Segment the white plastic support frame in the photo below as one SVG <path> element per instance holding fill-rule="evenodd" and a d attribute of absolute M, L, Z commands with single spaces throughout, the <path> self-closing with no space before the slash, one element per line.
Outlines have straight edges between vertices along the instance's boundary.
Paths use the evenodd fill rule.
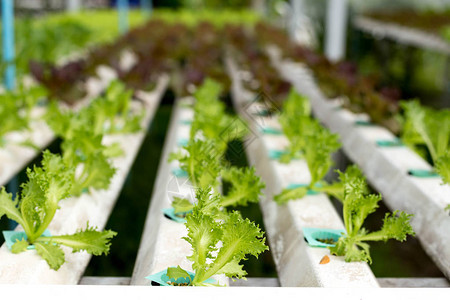
<path fill-rule="evenodd" d="M 402 44 L 409 45 L 442 53 L 450 56 L 450 42 L 446 41 L 441 37 L 421 30 L 392 23 L 387 23 L 370 18 L 361 16 L 358 16 L 353 23 L 357 28 L 372 35 L 376 38 L 388 38 Z"/>
<path fill-rule="evenodd" d="M 332 61 L 339 61 L 345 57 L 346 43 L 346 38 L 348 14 L 348 0 L 328 0 L 327 6 L 326 23 L 325 46 L 325 53 L 328 59 Z"/>
<path fill-rule="evenodd" d="M 155 90 L 151 93 L 140 92 L 140 98 L 143 99 L 146 112 L 142 125 L 143 130 L 138 133 L 105 136 L 103 142 L 107 145 L 118 141 L 125 155 L 112 159 L 112 164 L 118 170 L 112 179 L 108 190 L 93 190 L 76 198 L 72 197 L 61 201 L 59 209 L 49 227 L 50 232 L 54 235 L 74 233 L 78 228 L 84 228 L 89 220 L 90 226 L 97 226 L 99 230 L 104 229 L 109 216 L 120 193 L 122 186 L 138 152 L 146 133 L 145 130 L 152 119 L 168 83 L 168 76 L 162 76 L 158 82 Z M 28 250 L 19 254 L 11 254 L 4 243 L 0 250 L 0 283 L 41 284 L 77 284 L 82 276 L 91 256 L 85 252 L 72 253 L 69 248 L 63 247 L 66 261 L 62 267 L 57 271 L 52 270 L 42 258 L 38 256 L 35 250 Z"/>
<path fill-rule="evenodd" d="M 396 138 L 391 132 L 381 126 L 355 126 L 355 120 L 369 120 L 368 116 L 364 114 L 357 115 L 345 109 L 336 110 L 337 102 L 326 98 L 319 89 L 310 70 L 301 64 L 281 61 L 274 47 L 269 50 L 274 65 L 285 79 L 291 82 L 298 92 L 305 95 L 310 99 L 315 116 L 332 131 L 338 133 L 341 137 L 344 153 L 361 168 L 368 180 L 382 195 L 385 203 L 392 210 L 400 210 L 414 215 L 411 224 L 424 249 L 445 275 L 450 279 L 450 217 L 445 209 L 450 203 L 450 186 L 442 184 L 442 178 L 416 178 L 407 174 L 410 169 L 420 169 L 429 170 L 433 168 L 417 154 L 407 147 L 381 148 L 376 145 L 376 140 L 392 140 Z"/>
<path fill-rule="evenodd" d="M 187 178 L 178 178 L 172 174 L 172 170 L 179 167 L 178 161 L 168 162 L 170 153 L 181 151 L 181 146 L 178 141 L 185 140 L 189 140 L 190 132 L 190 125 L 181 121 L 192 120 L 194 113 L 192 108 L 185 105 L 192 102 L 192 98 L 184 98 L 176 101 L 172 115 L 167 136 L 158 170 L 155 186 L 151 199 L 151 204 L 149 208 L 139 249 L 131 281 L 131 285 L 150 285 L 149 280 L 144 277 L 161 271 L 169 267 L 174 267 L 179 266 L 189 271 L 192 271 L 192 262 L 186 258 L 192 253 L 190 244 L 182 238 L 187 236 L 187 230 L 184 224 L 173 221 L 164 216 L 162 210 L 171 207 L 171 202 L 174 196 L 183 197 L 189 197 L 193 200 L 194 195 L 194 190 Z M 214 278 L 222 285 L 228 285 L 228 280 L 225 276 L 221 275 Z"/>
<path fill-rule="evenodd" d="M 307 183 L 311 180 L 309 170 L 304 160 L 295 160 L 288 164 L 282 164 L 275 160 L 270 159 L 268 154 L 271 149 L 282 150 L 288 143 L 287 137 L 283 136 L 264 135 L 260 133 L 261 128 L 267 125 L 274 127 L 281 128 L 276 117 L 255 117 L 249 113 L 255 109 L 256 103 L 250 104 L 253 99 L 249 93 L 245 92 L 241 84 L 238 69 L 233 60 L 227 59 L 227 66 L 232 82 L 232 98 L 236 109 L 242 117 L 246 119 L 250 127 L 251 135 L 247 144 L 246 152 L 251 165 L 255 166 L 257 172 L 266 184 L 265 194 L 260 200 L 260 205 L 263 215 L 268 239 L 278 273 L 280 284 L 285 287 L 301 286 L 320 287 L 359 287 L 379 287 L 375 277 L 366 263 L 358 262 L 346 263 L 343 257 L 331 256 L 329 250 L 325 248 L 314 248 L 309 246 L 304 239 L 302 228 L 309 227 L 336 229 L 344 229 L 343 223 L 328 197 L 323 194 L 307 196 L 299 200 L 290 201 L 284 205 L 278 205 L 272 198 L 294 181 Z M 328 264 L 319 264 L 321 260 L 327 254 L 331 260 Z"/>

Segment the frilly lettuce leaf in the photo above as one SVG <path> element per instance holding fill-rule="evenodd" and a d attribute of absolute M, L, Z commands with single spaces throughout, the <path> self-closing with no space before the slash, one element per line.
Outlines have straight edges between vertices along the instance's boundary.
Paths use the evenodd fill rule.
<path fill-rule="evenodd" d="M 196 275 L 191 285 L 201 285 L 207 279 L 217 274 L 224 274 L 230 277 L 241 278 L 247 274 L 238 263 L 248 255 L 253 255 L 257 257 L 260 253 L 268 249 L 265 243 L 265 239 L 259 227 L 247 219 L 243 219 L 238 212 L 229 213 L 227 218 L 223 220 L 216 220 L 213 216 L 204 211 L 206 207 L 214 206 L 218 209 L 220 200 L 217 196 L 211 196 L 209 192 L 200 190 L 197 195 L 198 201 L 198 205 L 194 206 L 193 213 L 186 217 L 187 221 L 185 225 L 188 231 L 188 235 L 185 239 L 192 245 L 193 253 L 189 258 L 193 263 L 193 267 Z M 221 247 L 218 246 L 221 241 Z"/>
<path fill-rule="evenodd" d="M 274 200 L 277 204 L 281 205 L 286 203 L 291 200 L 294 200 L 303 198 L 307 194 L 308 188 L 309 187 L 296 187 L 298 188 L 290 189 L 283 189 L 281 193 L 274 196 Z"/>
<path fill-rule="evenodd" d="M 58 270 L 65 261 L 65 255 L 62 249 L 57 245 L 49 243 L 40 242 L 36 242 L 35 244 L 35 248 L 38 255 L 42 257 L 48 264 L 50 268 L 56 271 Z"/>
<path fill-rule="evenodd" d="M 172 207 L 174 208 L 174 212 L 175 214 L 187 212 L 191 210 L 192 210 L 193 206 L 194 206 L 189 200 L 184 198 L 174 197 L 174 199 L 172 202 Z"/>
<path fill-rule="evenodd" d="M 179 266 L 175 267 L 171 267 L 167 268 L 167 277 L 168 275 L 169 279 L 173 279 L 175 280 L 181 278 L 185 279 L 186 278 L 190 278 L 190 276 L 188 272 L 184 270 Z"/>
<path fill-rule="evenodd" d="M 227 169 L 223 169 L 221 173 L 222 179 L 230 183 L 231 183 L 231 188 L 227 194 L 222 198 L 221 205 L 225 207 L 229 206 L 246 205 L 250 202 L 255 203 L 259 202 L 259 197 L 266 185 L 261 181 L 261 178 L 256 175 L 254 167 L 248 168 L 240 168 L 232 167 Z"/>
<path fill-rule="evenodd" d="M 43 155 L 42 167 L 35 167 L 27 170 L 28 182 L 22 184 L 22 190 L 20 202 L 20 209 L 22 216 L 23 223 L 20 223 L 24 228 L 30 243 L 33 243 L 35 239 L 43 233 L 50 223 L 58 207 L 59 201 L 69 196 L 73 178 L 74 169 L 67 166 L 59 155 L 53 154 L 46 150 Z"/>
<path fill-rule="evenodd" d="M 20 212 L 19 208 L 17 207 L 19 203 L 18 198 L 17 198 L 13 200 L 12 194 L 11 193 L 7 193 L 5 187 L 2 187 L 0 191 L 0 219 L 5 215 L 11 220 L 12 220 L 20 224 L 24 224 L 24 221 Z"/>
<path fill-rule="evenodd" d="M 94 227 L 90 227 L 88 222 L 86 229 L 82 230 L 78 230 L 76 233 L 69 235 L 65 235 L 45 237 L 41 236 L 36 241 L 40 243 L 45 242 L 51 243 L 53 244 L 66 246 L 72 248 L 73 252 L 87 251 L 90 254 L 97 255 L 108 254 L 110 247 L 110 240 L 118 234 L 113 231 L 109 230 L 99 231 Z"/>
<path fill-rule="evenodd" d="M 434 109 L 421 106 L 418 100 L 414 100 L 412 101 L 404 101 L 400 104 L 404 111 L 405 119 L 401 137 L 404 142 L 408 145 L 415 147 L 419 145 L 426 145 L 430 154 L 434 164 L 436 164 L 439 158 L 447 152 L 450 146 L 450 110 L 446 109 L 434 110 Z"/>
<path fill-rule="evenodd" d="M 188 173 L 191 182 L 195 187 L 205 188 L 210 186 L 217 187 L 218 183 L 217 179 L 221 168 L 221 161 L 224 153 L 218 151 L 214 142 L 210 140 L 190 140 L 188 144 L 182 148 L 187 151 L 186 155 L 185 153 L 172 154 L 170 158 L 171 160 L 176 159 L 180 162 L 181 168 Z"/>
<path fill-rule="evenodd" d="M 14 244 L 13 244 L 11 248 L 11 252 L 15 254 L 20 253 L 26 251 L 29 244 L 25 239 L 21 239 L 23 240 L 16 240 Z"/>
<path fill-rule="evenodd" d="M 314 186 L 318 182 L 325 176 L 333 164 L 332 154 L 340 148 L 339 137 L 337 134 L 333 134 L 328 130 L 320 126 L 314 133 L 306 137 L 306 143 L 304 149 L 304 157 L 308 165 L 309 170 L 311 174 L 311 180 L 310 187 Z"/>
<path fill-rule="evenodd" d="M 410 223 L 411 215 L 401 212 L 396 211 L 392 214 L 386 214 L 382 228 L 378 231 L 369 233 L 366 229 L 362 227 L 366 218 L 378 208 L 378 203 L 381 199 L 381 195 L 368 194 L 368 188 L 364 178 L 359 176 L 357 172 L 353 169 L 346 173 L 340 173 L 341 182 L 344 184 L 343 205 L 343 216 L 345 227 L 347 232 L 339 239 L 335 247 L 329 247 L 331 254 L 345 256 L 346 262 L 357 261 L 366 261 L 371 263 L 368 241 L 386 241 L 389 239 L 395 239 L 401 241 L 406 240 L 407 235 L 415 235 Z"/>
<path fill-rule="evenodd" d="M 437 161 L 435 166 L 436 170 L 441 177 L 442 177 L 443 183 L 444 184 L 450 184 L 450 152 L 447 152 L 446 154 L 440 157 Z"/>

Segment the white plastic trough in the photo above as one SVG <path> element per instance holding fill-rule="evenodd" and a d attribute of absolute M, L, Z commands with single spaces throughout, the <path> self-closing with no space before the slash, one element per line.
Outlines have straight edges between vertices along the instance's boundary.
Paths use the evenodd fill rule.
<path fill-rule="evenodd" d="M 250 113 L 258 109 L 256 103 L 250 104 L 254 99 L 252 95 L 243 89 L 238 68 L 232 60 L 228 58 L 227 65 L 232 82 L 232 97 L 235 108 L 239 113 L 249 124 L 251 131 L 246 147 L 248 159 L 266 184 L 265 196 L 259 201 L 263 215 L 270 247 L 276 266 L 281 286 L 288 287 L 296 286 L 325 287 L 351 287 L 355 288 L 378 287 L 377 280 L 366 263 L 358 262 L 349 263 L 345 262 L 343 257 L 331 256 L 328 249 L 310 247 L 304 240 L 302 228 L 309 227 L 335 229 L 345 229 L 342 221 L 327 196 L 323 194 L 306 196 L 300 200 L 290 201 L 285 205 L 278 205 L 273 200 L 273 196 L 280 192 L 291 183 L 310 183 L 310 174 L 306 162 L 302 160 L 295 160 L 288 164 L 283 164 L 269 158 L 269 150 L 275 149 L 282 150 L 288 143 L 287 137 L 261 134 L 261 128 L 268 125 L 272 127 L 281 128 L 276 118 L 256 117 Z M 329 264 L 318 264 L 325 255 L 329 256 L 330 260 Z"/>
<path fill-rule="evenodd" d="M 377 38 L 388 38 L 402 44 L 415 46 L 416 47 L 436 51 L 450 56 L 450 43 L 446 41 L 441 37 L 425 31 L 396 24 L 379 21 L 368 17 L 358 16 L 353 22 L 356 27 L 360 30 L 370 34 Z"/>
<path fill-rule="evenodd" d="M 112 159 L 113 166 L 118 170 L 112 179 L 109 190 L 91 190 L 90 193 L 84 194 L 77 198 L 70 198 L 60 201 L 60 207 L 48 229 L 54 235 L 74 233 L 79 228 L 85 228 L 87 221 L 93 226 L 97 226 L 100 230 L 104 229 L 109 216 L 120 193 L 122 186 L 138 152 L 146 134 L 146 130 L 153 117 L 168 83 L 168 76 L 161 76 L 154 91 L 150 93 L 140 92 L 140 96 L 144 101 L 145 116 L 142 123 L 143 129 L 140 133 L 105 136 L 102 143 L 107 144 L 118 142 L 124 151 L 124 156 Z M 0 249 L 0 283 L 33 284 L 78 284 L 91 257 L 87 252 L 71 253 L 69 248 L 64 247 L 66 262 L 58 271 L 51 270 L 46 262 L 38 256 L 34 249 L 18 254 L 12 254 L 4 244 Z"/>
<path fill-rule="evenodd" d="M 191 125 L 183 121 L 192 120 L 194 115 L 193 109 L 186 106 L 194 100 L 190 98 L 186 98 L 177 100 L 172 113 L 171 119 L 162 154 L 152 197 L 146 220 L 136 261 L 131 280 L 131 285 L 150 285 L 150 281 L 144 277 L 160 272 L 169 267 L 175 267 L 179 265 L 184 269 L 192 271 L 192 262 L 185 258 L 192 253 L 190 244 L 182 238 L 187 236 L 187 230 L 184 223 L 178 223 L 164 216 L 162 209 L 170 208 L 174 196 L 180 197 L 185 196 L 194 197 L 195 193 L 187 178 L 176 178 L 171 171 L 179 167 L 178 161 L 168 163 L 168 159 L 171 152 L 177 152 L 182 148 L 180 141 L 189 139 Z M 222 285 L 228 285 L 228 280 L 225 276 L 221 275 L 213 277 Z"/>
<path fill-rule="evenodd" d="M 450 218 L 445 208 L 450 202 L 450 185 L 443 185 L 441 178 L 418 178 L 408 175 L 408 169 L 422 169 L 429 170 L 433 168 L 417 154 L 407 147 L 382 148 L 376 145 L 376 140 L 392 140 L 396 137 L 385 128 L 378 126 L 355 126 L 355 120 L 369 120 L 368 116 L 364 114 L 358 115 L 344 109 L 336 110 L 336 102 L 326 98 L 319 89 L 310 71 L 301 64 L 280 60 L 276 49 L 272 48 L 268 51 L 271 55 L 273 64 L 284 78 L 292 83 L 299 93 L 306 95 L 311 101 L 313 111 L 316 117 L 332 131 L 340 135 L 344 150 L 350 159 L 360 166 L 368 180 L 383 196 L 383 200 L 391 210 L 401 210 L 414 215 L 411 224 L 426 252 L 446 276 L 450 279 Z"/>

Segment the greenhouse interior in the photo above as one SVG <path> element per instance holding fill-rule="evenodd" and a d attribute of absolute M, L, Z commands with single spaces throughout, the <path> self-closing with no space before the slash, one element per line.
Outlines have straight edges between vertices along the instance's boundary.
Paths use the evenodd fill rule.
<path fill-rule="evenodd" d="M 330 297 L 346 299 L 373 299 L 379 295 L 410 299 L 424 296 L 450 300 L 450 0 L 152 0 L 1 0 L 0 183 L 0 289 L 6 293 L 20 289 L 68 298 L 92 291 L 113 297 L 208 297 L 227 298 L 249 293 L 254 297 Z"/>

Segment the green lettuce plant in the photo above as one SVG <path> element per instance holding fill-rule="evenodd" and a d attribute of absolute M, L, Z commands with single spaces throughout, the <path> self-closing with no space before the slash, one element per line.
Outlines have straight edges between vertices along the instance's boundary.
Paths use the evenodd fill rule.
<path fill-rule="evenodd" d="M 4 146 L 4 135 L 13 131 L 19 131 L 28 130 L 32 118 L 31 113 L 36 104 L 45 97 L 46 93 L 44 89 L 38 86 L 27 88 L 23 85 L 19 85 L 16 91 L 5 91 L 0 94 L 0 117 L 1 121 L 0 132 L 0 147 Z"/>
<path fill-rule="evenodd" d="M 218 99 L 222 91 L 222 85 L 211 79 L 207 78 L 201 86 L 196 91 L 194 95 L 196 101 L 194 107 L 194 119 L 191 126 L 190 137 L 192 139 L 200 136 L 210 140 L 213 140 L 220 151 L 225 151 L 229 142 L 235 139 L 240 139 L 246 135 L 248 131 L 246 125 L 239 117 L 230 115 L 226 113 L 225 104 Z"/>
<path fill-rule="evenodd" d="M 339 149 L 340 145 L 338 135 L 333 134 L 326 129 L 318 125 L 309 135 L 304 138 L 305 142 L 303 150 L 303 156 L 307 163 L 311 176 L 311 181 L 306 187 L 299 187 L 292 189 L 285 189 L 279 194 L 274 197 L 274 201 L 279 204 L 283 204 L 289 201 L 302 198 L 307 194 L 308 190 L 324 191 L 320 186 L 327 186 L 327 183 L 323 179 L 331 167 L 333 166 L 332 153 Z"/>
<path fill-rule="evenodd" d="M 84 191 L 91 187 L 95 189 L 107 189 L 116 170 L 110 163 L 109 158 L 122 155 L 123 153 L 122 149 L 115 144 L 109 147 L 103 145 L 102 140 L 103 136 L 99 135 L 93 135 L 92 132 L 83 128 L 79 130 L 74 131 L 71 139 L 65 139 L 61 145 L 64 162 L 78 171 L 73 174 L 73 184 L 71 190 L 71 195 L 78 196 Z"/>
<path fill-rule="evenodd" d="M 283 132 L 289 141 L 289 145 L 286 150 L 288 152 L 281 156 L 280 161 L 284 163 L 288 163 L 293 159 L 301 157 L 306 143 L 305 137 L 316 127 L 320 126 L 318 122 L 311 118 L 311 107 L 308 98 L 297 93 L 292 88 L 289 94 L 283 105 L 283 109 L 280 115 L 279 119 Z"/>
<path fill-rule="evenodd" d="M 217 148 L 214 145 L 213 141 L 209 140 L 190 140 L 188 144 L 183 147 L 184 152 L 172 153 L 169 159 L 170 161 L 177 160 L 179 161 L 181 169 L 187 173 L 191 182 L 195 187 L 204 188 L 211 186 L 217 188 L 219 183 L 218 178 L 221 168 L 221 161 L 223 154 L 218 152 Z"/>
<path fill-rule="evenodd" d="M 250 202 L 258 202 L 261 191 L 265 186 L 252 168 L 244 168 L 230 167 L 225 161 L 224 156 L 229 142 L 234 139 L 241 138 L 246 130 L 245 125 L 238 119 L 226 114 L 224 104 L 218 100 L 222 89 L 220 84 L 210 79 L 206 79 L 204 83 L 197 89 L 194 95 L 196 100 L 194 107 L 194 119 L 192 123 L 188 144 L 180 152 L 171 154 L 170 161 L 178 160 L 181 168 L 188 174 L 190 182 L 197 188 L 206 188 L 213 187 L 216 191 L 222 182 L 231 186 L 228 192 L 222 199 L 221 204 L 222 207 L 241 205 L 246 205 Z M 189 200 L 175 197 L 172 203 L 175 214 L 185 213 L 192 210 L 193 204 Z"/>
<path fill-rule="evenodd" d="M 378 203 L 381 199 L 381 195 L 369 194 L 367 184 L 363 176 L 354 176 L 358 173 L 353 171 L 344 173 L 340 173 L 340 179 L 344 188 L 342 201 L 343 205 L 343 218 L 346 231 L 336 244 L 335 247 L 329 247 L 331 255 L 345 256 L 345 261 L 349 262 L 356 261 L 361 261 L 372 262 L 369 249 L 370 247 L 367 242 L 380 241 L 386 241 L 389 239 L 395 239 L 399 241 L 405 241 L 408 235 L 415 235 L 410 223 L 411 215 L 404 212 L 395 211 L 392 213 L 387 213 L 384 218 L 382 227 L 379 231 L 369 232 L 363 226 L 365 219 L 378 208 Z"/>
<path fill-rule="evenodd" d="M 449 151 L 438 159 L 436 162 L 435 167 L 437 172 L 441 175 L 443 182 L 443 184 L 450 184 L 450 151 Z"/>
<path fill-rule="evenodd" d="M 264 234 L 259 227 L 249 220 L 242 218 L 240 214 L 236 211 L 228 213 L 223 219 L 218 219 L 210 212 L 219 210 L 221 201 L 219 195 L 211 195 L 210 190 L 204 190 L 200 189 L 197 193 L 197 200 L 192 213 L 186 216 L 187 221 L 185 224 L 189 234 L 184 239 L 192 246 L 192 255 L 187 258 L 193 262 L 192 269 L 193 267 L 196 277 L 188 284 L 194 286 L 206 286 L 211 284 L 203 282 L 215 275 L 224 274 L 229 277 L 242 278 L 247 274 L 240 262 L 241 260 L 245 260 L 248 255 L 252 255 L 256 257 L 269 248 L 265 244 Z M 189 278 L 189 274 L 179 266 L 175 268 L 168 268 L 167 274 L 170 279 Z"/>
<path fill-rule="evenodd" d="M 417 99 L 412 101 L 404 101 L 400 104 L 404 111 L 404 117 L 403 128 L 401 136 L 403 142 L 409 146 L 425 158 L 427 154 L 420 150 L 419 146 L 426 146 L 430 155 L 437 172 L 443 177 L 444 182 L 448 182 L 449 164 L 447 163 L 448 159 L 448 154 L 450 147 L 450 109 L 444 109 L 436 110 L 427 107 L 421 106 Z"/>
<path fill-rule="evenodd" d="M 12 249 L 13 254 L 25 251 L 29 245 L 34 245 L 37 252 L 48 264 L 51 269 L 58 270 L 65 261 L 65 255 L 60 245 L 72 248 L 73 252 L 86 251 L 91 254 L 95 255 L 108 254 L 110 245 L 110 239 L 116 235 L 114 231 L 107 230 L 100 232 L 88 224 L 86 228 L 71 235 L 64 235 L 47 237 L 41 236 L 50 224 L 59 206 L 59 202 L 69 196 L 72 184 L 74 169 L 67 166 L 61 157 L 45 150 L 42 162 L 42 167 L 35 167 L 27 170 L 28 181 L 22 185 L 22 192 L 13 200 L 12 195 L 6 192 L 4 188 L 0 191 L 0 219 L 4 215 L 21 225 L 27 237 L 13 244 Z"/>
<path fill-rule="evenodd" d="M 243 168 L 229 167 L 231 168 L 222 169 L 220 173 L 223 180 L 227 182 L 230 186 L 228 192 L 220 198 L 220 207 L 226 208 L 232 206 L 245 206 L 249 203 L 258 203 L 262 191 L 265 187 L 265 185 L 255 173 L 255 168 Z M 191 211 L 195 205 L 187 199 L 176 197 L 175 196 L 172 205 L 175 214 L 185 213 Z"/>

